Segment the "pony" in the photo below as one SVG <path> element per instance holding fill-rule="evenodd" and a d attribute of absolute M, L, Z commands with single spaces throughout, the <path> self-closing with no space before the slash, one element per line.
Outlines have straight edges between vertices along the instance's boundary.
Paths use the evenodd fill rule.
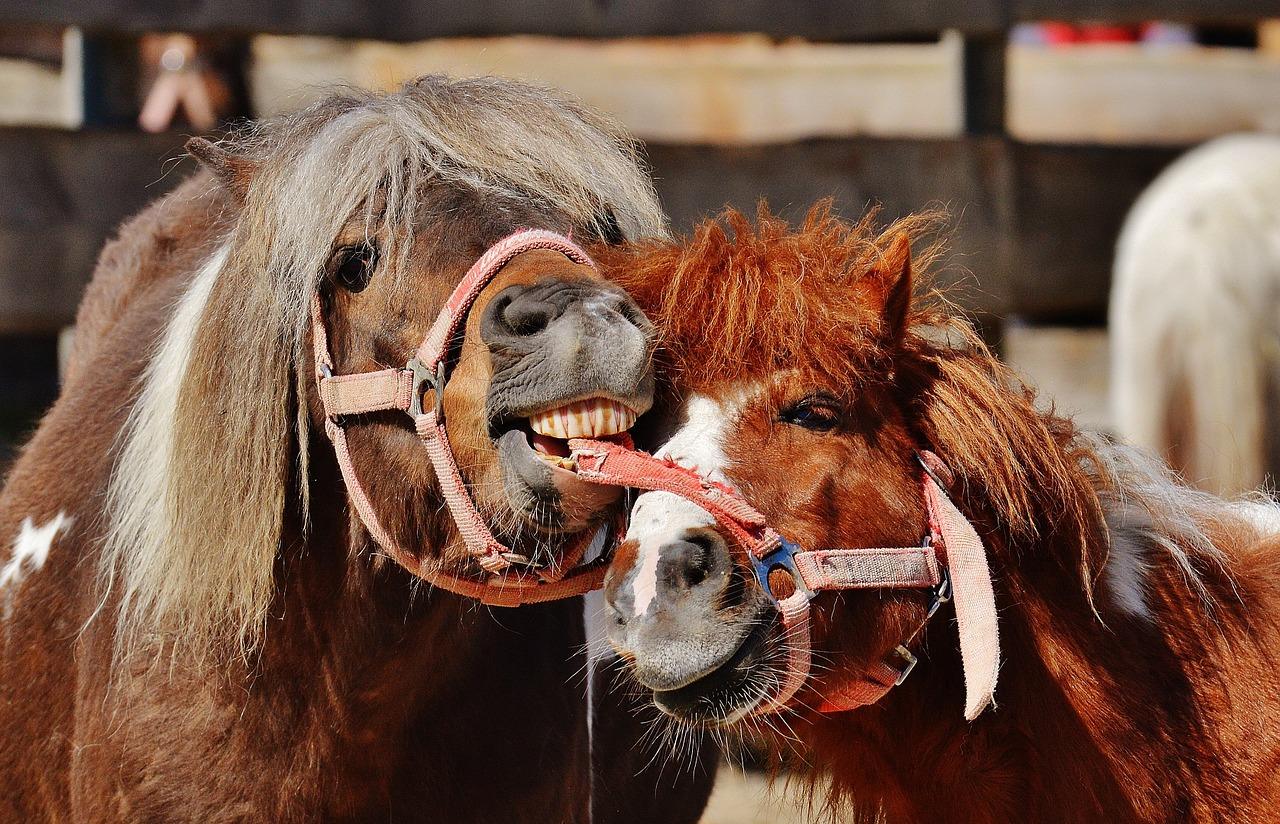
<path fill-rule="evenodd" d="M 824 203 L 795 229 L 762 206 L 755 225 L 734 210 L 703 224 L 684 242 L 651 240 L 600 253 L 610 277 L 625 287 L 656 324 L 678 409 L 658 458 L 685 477 L 696 470 L 703 492 L 646 491 L 635 500 L 630 527 L 606 580 L 611 639 L 655 704 L 679 730 L 739 731 L 825 790 L 813 796 L 849 822 L 1260 822 L 1273 820 L 1280 789 L 1277 779 L 1280 627 L 1280 507 L 1265 499 L 1228 501 L 1185 486 L 1159 461 L 1038 407 L 1034 392 L 998 360 L 937 291 L 914 290 L 938 255 L 935 217 L 908 216 L 879 231 L 871 215 L 853 223 L 837 218 Z M 870 586 L 818 591 L 795 553 L 759 572 L 746 563 L 713 509 L 737 495 L 791 547 L 876 558 Z M 783 706 L 798 640 L 783 606 L 808 595 L 813 666 Z M 976 634 L 991 670 L 970 666 L 968 616 L 986 588 L 991 623 Z M 898 576 L 898 557 L 927 558 L 927 585 Z M 968 579 L 960 561 L 976 548 L 982 579 Z M 968 543 L 953 539 L 955 521 L 971 532 Z"/>
<path fill-rule="evenodd" d="M 710 789 L 705 779 L 681 779 L 673 800 L 655 802 L 644 772 L 629 761 L 632 707 L 606 703 L 595 713 L 622 743 L 589 745 L 582 600 L 494 610 L 429 585 L 415 573 L 481 574 L 442 500 L 442 488 L 410 421 L 394 410 L 329 416 L 312 352 L 326 349 L 321 371 L 346 376 L 405 363 L 457 283 L 488 247 L 520 228 L 615 242 L 665 234 L 664 218 L 633 142 L 618 126 L 554 93 L 509 81 L 431 76 L 389 94 L 339 92 L 299 113 L 247 127 L 221 143 L 188 142 L 204 169 L 128 223 L 104 250 L 82 306 L 63 391 L 17 459 L 0 494 L 2 641 L 0 645 L 0 819 L 85 821 L 612 821 L 695 818 Z M 617 501 L 563 476 L 546 419 L 573 403 L 565 427 L 602 433 L 624 429 L 652 403 L 651 327 L 635 305 L 580 257 L 533 249 L 511 259 L 477 297 L 451 348 L 452 374 L 429 393 L 447 420 L 460 473 L 486 527 L 526 563 L 557 557 L 574 536 L 593 533 Z M 398 555 L 378 540 L 339 468 L 345 459 Z M 640 777 L 591 803 L 593 775 L 614 776 L 618 763 Z"/>
<path fill-rule="evenodd" d="M 1193 483 L 1223 495 L 1258 489 L 1280 466 L 1280 439 L 1272 410 L 1280 403 L 1280 328 L 1276 321 L 1280 292 L 1280 136 L 1240 134 L 1219 138 L 1189 152 L 1160 174 L 1136 202 L 1126 218 L 1116 251 L 1110 309 L 1112 406 L 1116 429 L 1125 439 L 1161 454 Z"/>

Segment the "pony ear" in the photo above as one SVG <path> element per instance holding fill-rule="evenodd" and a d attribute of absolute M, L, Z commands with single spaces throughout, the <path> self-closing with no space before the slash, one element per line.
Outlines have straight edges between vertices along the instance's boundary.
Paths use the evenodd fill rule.
<path fill-rule="evenodd" d="M 233 194 L 241 203 L 245 200 L 250 182 L 256 170 L 253 163 L 244 157 L 233 153 L 206 139 L 194 136 L 185 143 L 185 150 L 203 166 L 211 171 Z"/>
<path fill-rule="evenodd" d="M 873 307 L 879 311 L 885 336 L 891 340 L 899 340 L 905 331 L 912 293 L 910 238 L 904 231 L 894 237 L 888 248 L 863 280 Z"/>

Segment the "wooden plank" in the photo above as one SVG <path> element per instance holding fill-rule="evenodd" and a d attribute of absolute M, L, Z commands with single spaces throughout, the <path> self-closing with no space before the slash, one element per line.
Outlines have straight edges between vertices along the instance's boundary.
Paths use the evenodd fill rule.
<path fill-rule="evenodd" d="M 1174 150 L 1030 145 L 989 138 L 934 140 L 821 140 L 757 147 L 650 145 L 649 152 L 659 192 L 677 228 L 683 230 L 727 203 L 751 212 L 758 197 L 767 197 L 775 208 L 797 218 L 816 199 L 832 195 L 843 213 L 857 215 L 870 203 L 883 203 L 885 219 L 934 204 L 946 205 L 952 212 L 951 263 L 941 274 L 942 283 L 959 284 L 953 295 L 964 305 L 991 316 L 1013 312 L 1032 318 L 1100 321 L 1104 317 L 1113 245 L 1125 212 L 1142 188 L 1175 156 Z M 181 164 L 162 180 L 167 159 L 177 158 L 183 136 L 89 131 L 78 133 L 30 129 L 0 129 L 0 171 L 7 183 L 0 201 L 0 332 L 22 330 L 55 331 L 73 319 L 75 306 L 103 240 L 123 218 L 171 187 L 190 166 Z"/>
<path fill-rule="evenodd" d="M 836 136 L 951 136 L 960 132 L 960 38 L 952 35 L 934 44 L 896 45 L 817 44 L 795 41 L 780 43 L 760 35 L 716 36 L 604 41 L 535 37 L 441 39 L 412 44 L 269 36 L 254 39 L 251 81 L 255 111 L 264 116 L 295 110 L 323 96 L 327 87 L 339 84 L 390 90 L 419 75 L 443 71 L 459 76 L 490 74 L 514 77 L 562 89 L 594 107 L 614 114 L 640 138 L 667 143 L 757 144 Z"/>
<path fill-rule="evenodd" d="M 1262 18 L 1280 16 L 1280 0 L 1150 0 L 1010 0 L 1010 11 L 1016 22 L 1044 20 L 1096 21 L 1118 23 L 1141 23 L 1153 20 L 1168 20 L 1192 23 L 1228 23 L 1250 25 Z"/>
<path fill-rule="evenodd" d="M 0 3 L 0 23 L 76 25 L 103 31 L 128 32 L 164 31 L 305 34 L 358 37 L 403 41 L 434 37 L 528 34 L 593 37 L 676 35 L 711 32 L 759 32 L 777 37 L 796 36 L 817 40 L 882 40 L 933 36 L 949 27 L 969 33 L 993 33 L 1015 22 L 1049 19 L 1088 20 L 1137 23 L 1155 19 L 1247 24 L 1265 17 L 1280 16 L 1280 0 L 1033 0 L 940 0 L 906 3 L 889 0 L 808 0 L 780 3 L 769 0 L 650 0 L 641 4 L 607 0 L 471 0 L 465 3 L 447 3 L 440 0 L 402 0 L 396 3 L 349 0 L 223 0 L 217 3 L 174 3 L 168 0 L 6 0 Z"/>
<path fill-rule="evenodd" d="M 1149 49 L 1118 45 L 1085 45 L 1066 49 L 1010 48 L 1009 132 L 1019 140 L 1137 144 L 1188 144 L 1233 131 L 1280 129 L 1280 63 L 1250 50 L 1200 47 Z"/>
<path fill-rule="evenodd" d="M 1124 218 L 1133 202 L 1150 181 L 1181 152 L 1181 148 L 1160 148 L 1030 145 L 1014 143 L 1010 145 L 1008 174 L 1015 182 L 1007 191 L 1005 231 L 1008 245 L 1001 263 L 1010 287 L 1006 302 L 1010 310 L 1036 321 L 1100 323 L 1105 317 L 1114 248 Z"/>
<path fill-rule="evenodd" d="M 0 134 L 0 174 L 7 182 L 0 200 L 0 333 L 54 332 L 74 319 L 75 309 L 100 248 L 119 222 L 177 183 L 190 168 L 189 162 L 177 163 L 183 136 L 175 134 L 153 136 L 100 131 L 72 132 L 38 129 L 1 129 Z"/>
<path fill-rule="evenodd" d="M 176 3 L 164 0 L 5 0 L 0 3 L 0 22 L 69 24 L 97 30 L 127 32 L 163 31 L 313 34 L 404 41 L 436 37 L 511 34 L 540 34 L 585 37 L 649 36 L 723 32 L 758 32 L 778 37 L 797 36 L 817 40 L 883 40 L 906 37 L 931 37 L 948 28 L 993 32 L 1003 25 L 1002 0 L 934 0 L 928 3 L 902 3 L 895 0 L 808 0 L 780 3 L 769 0 L 649 0 L 643 3 L 606 0 L 471 0 L 462 3 L 439 0 L 407 0 L 369 3 L 352 0 L 226 0 L 216 3 Z"/>
<path fill-rule="evenodd" d="M 1036 326 L 1015 322 L 1006 325 L 1003 331 L 1003 357 L 1024 379 L 1037 388 L 1039 405 L 1043 408 L 1053 407 L 1059 414 L 1072 416 L 1078 424 L 1094 430 L 1111 431 L 1113 427 L 1109 399 L 1109 343 L 1107 331 L 1101 327 Z"/>
<path fill-rule="evenodd" d="M 7 58 L 0 58 L 0 124 L 64 127 L 78 126 L 75 104 L 66 97 L 62 72 L 58 67 L 30 60 Z"/>

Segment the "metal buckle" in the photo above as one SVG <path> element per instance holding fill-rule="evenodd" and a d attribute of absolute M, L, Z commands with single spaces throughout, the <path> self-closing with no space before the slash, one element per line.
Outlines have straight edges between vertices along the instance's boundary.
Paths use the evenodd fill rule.
<path fill-rule="evenodd" d="M 794 555 L 802 550 L 799 546 L 779 536 L 779 546 L 763 557 L 749 554 L 754 574 L 760 586 L 776 607 L 780 601 L 773 592 L 769 580 L 769 573 L 776 569 L 784 569 L 791 575 L 797 591 L 805 593 L 806 601 L 810 601 L 817 595 L 807 587 L 795 563 Z"/>
<path fill-rule="evenodd" d="M 915 668 L 918 662 L 918 658 L 911 653 L 904 645 L 898 645 L 892 652 L 892 654 L 898 656 L 905 664 L 904 668 L 898 669 L 899 673 L 895 681 L 894 686 L 901 686 Z"/>
<path fill-rule="evenodd" d="M 942 568 L 940 572 L 941 578 L 938 584 L 932 589 L 932 596 L 927 609 L 926 621 L 932 618 L 940 608 L 951 600 L 952 594 L 952 586 L 950 577 L 946 568 Z"/>
<path fill-rule="evenodd" d="M 948 486 L 934 471 L 918 451 L 915 455 L 916 460 L 924 471 L 934 482 L 941 490 L 950 496 L 950 491 Z"/>
<path fill-rule="evenodd" d="M 406 368 L 412 371 L 414 377 L 410 402 L 409 414 L 414 417 L 424 414 L 422 406 L 422 399 L 425 392 L 429 389 L 435 392 L 435 410 L 437 421 L 443 420 L 443 389 L 445 381 L 443 360 L 432 370 L 415 357 L 408 361 Z"/>

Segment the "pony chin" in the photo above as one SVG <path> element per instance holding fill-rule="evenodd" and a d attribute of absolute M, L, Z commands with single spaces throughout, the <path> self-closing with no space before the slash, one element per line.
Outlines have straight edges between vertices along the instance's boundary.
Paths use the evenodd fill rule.
<path fill-rule="evenodd" d="M 617 503 L 621 497 L 621 488 L 584 482 L 574 471 L 548 462 L 531 446 L 525 433 L 517 429 L 508 431 L 497 439 L 498 460 L 502 471 L 504 492 L 513 511 L 523 517 L 535 530 L 577 533 L 598 520 L 600 514 Z"/>

